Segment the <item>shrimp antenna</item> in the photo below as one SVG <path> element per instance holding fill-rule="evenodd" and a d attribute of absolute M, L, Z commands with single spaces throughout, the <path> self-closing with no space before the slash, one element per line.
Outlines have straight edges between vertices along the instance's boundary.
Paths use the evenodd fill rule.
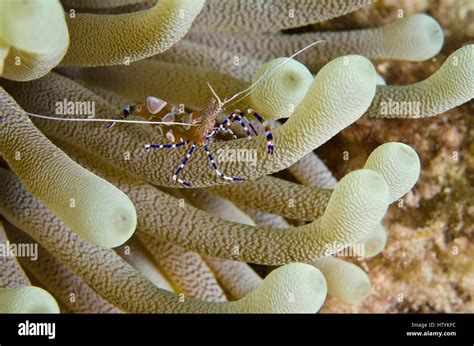
<path fill-rule="evenodd" d="M 249 96 L 264 79 L 268 73 L 273 72 L 280 67 L 285 64 L 290 60 L 304 51 L 312 47 L 317 44 L 327 42 L 324 40 L 318 40 L 304 47 L 287 58 L 279 64 L 275 66 L 271 69 L 266 71 L 257 81 L 244 90 L 236 94 L 229 99 L 224 102 L 223 105 L 231 101 L 237 97 L 247 92 L 247 94 L 232 103 L 233 104 L 239 102 Z"/>
<path fill-rule="evenodd" d="M 221 100 L 217 94 L 214 90 L 209 82 L 207 82 L 207 84 L 209 88 L 211 91 L 211 92 L 218 102 L 219 104 L 219 108 L 223 108 L 222 107 L 224 103 Z"/>
<path fill-rule="evenodd" d="M 30 116 L 43 119 L 52 120 L 64 121 L 83 122 L 103 122 L 126 123 L 142 124 L 171 125 L 180 125 L 193 126 L 197 126 L 197 124 L 193 124 L 177 122 L 168 122 L 146 121 L 133 120 L 119 119 L 113 119 L 91 118 L 65 118 L 53 117 L 26 112 L 24 112 Z"/>

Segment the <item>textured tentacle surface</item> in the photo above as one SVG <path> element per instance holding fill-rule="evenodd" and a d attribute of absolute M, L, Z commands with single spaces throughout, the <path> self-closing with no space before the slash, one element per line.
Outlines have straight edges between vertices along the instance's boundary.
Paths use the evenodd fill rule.
<path fill-rule="evenodd" d="M 474 66 L 472 62 L 474 58 L 474 45 L 470 44 L 460 48 L 450 55 L 437 72 L 423 81 L 414 84 L 403 86 L 378 86 L 376 96 L 371 106 L 366 113 L 366 116 L 381 118 L 423 118 L 441 114 L 451 109 L 471 100 L 474 96 Z"/>
<path fill-rule="evenodd" d="M 152 59 L 148 59 L 126 66 L 118 66 L 112 67 L 83 69 L 80 74 L 81 78 L 93 85 L 104 87 L 132 100 L 142 100 L 149 95 L 154 95 L 172 103 L 182 104 L 193 109 L 202 109 L 206 106 L 212 94 L 207 84 L 209 82 L 221 98 L 232 95 L 248 87 L 248 83 L 212 70 L 180 64 L 174 64 Z"/>
<path fill-rule="evenodd" d="M 22 286 L 24 287 L 8 288 L 0 288 L 0 313 L 59 313 L 59 307 L 56 301 L 48 292 L 41 288 L 33 286 Z"/>
<path fill-rule="evenodd" d="M 255 226 L 254 221 L 244 212 L 233 203 L 227 199 L 208 192 L 203 189 L 190 189 L 182 191 L 182 194 L 187 197 L 188 201 L 195 207 L 226 220 L 251 226 Z"/>
<path fill-rule="evenodd" d="M 247 264 L 243 262 L 217 259 L 206 255 L 205 260 L 215 275 L 219 282 L 225 289 L 228 295 L 233 299 L 238 299 L 242 298 L 251 292 L 262 282 L 262 278 Z M 209 193 L 201 189 L 195 189 L 191 190 L 184 190 L 183 192 L 195 207 L 226 220 L 253 226 L 255 225 L 254 221 L 245 213 L 228 200 Z"/>
<path fill-rule="evenodd" d="M 425 14 L 419 14 L 401 19 L 384 27 L 358 30 L 331 32 L 317 32 L 298 34 L 255 34 L 244 37 L 230 34 L 192 34 L 187 37 L 192 41 L 224 49 L 237 55 L 241 54 L 245 55 L 251 52 L 254 59 L 265 61 L 276 57 L 287 56 L 316 41 L 325 40 L 325 44 L 308 50 L 295 57 L 313 71 L 318 71 L 324 64 L 337 57 L 350 54 L 360 54 L 372 59 L 388 59 L 418 61 L 424 61 L 438 54 L 444 42 L 443 30 L 435 19 Z"/>
<path fill-rule="evenodd" d="M 251 217 L 258 226 L 276 228 L 288 228 L 289 224 L 282 216 L 274 214 L 266 213 L 253 209 L 246 207 L 241 207 L 243 211 Z"/>
<path fill-rule="evenodd" d="M 265 1 L 251 0 L 224 1 L 216 0 L 207 0 L 202 14 L 197 17 L 192 29 L 194 31 L 242 32 L 258 32 L 273 31 L 297 27 L 319 22 L 344 14 L 349 13 L 366 6 L 374 2 L 369 0 L 359 0 L 350 2 L 334 0 L 316 2 L 309 0 L 292 1 L 290 0 L 269 0 Z"/>
<path fill-rule="evenodd" d="M 70 311 L 76 313 L 118 313 L 121 311 L 101 297 L 79 277 L 60 261 L 56 258 L 30 237 L 14 227 L 9 227 L 10 238 L 18 243 L 24 243 L 38 245 L 38 259 L 33 261 L 28 258 L 20 257 L 19 260 L 22 266 L 27 269 L 30 273 L 34 273 L 34 278 L 40 282 L 52 294 L 57 298 L 60 303 Z"/>
<path fill-rule="evenodd" d="M 281 215 L 289 218 L 301 220 L 315 220 L 323 214 L 333 190 L 306 186 L 273 177 L 267 176 L 261 178 L 229 185 L 209 187 L 208 190 L 228 198 L 236 203 L 267 212 Z M 396 142 L 382 144 L 371 153 L 364 167 L 377 172 L 383 176 L 391 189 L 391 203 L 404 195 L 415 185 L 420 173 L 420 161 L 415 151 L 407 145 Z"/>
<path fill-rule="evenodd" d="M 309 153 L 298 161 L 292 166 L 288 167 L 288 171 L 302 184 L 307 186 L 311 186 L 330 189 L 336 187 L 337 181 L 324 163 L 314 152 Z"/>
<path fill-rule="evenodd" d="M 26 116 L 24 112 L 4 90 L 0 87 L 0 99 L 1 103 L 0 116 L 0 153 L 10 166 L 27 186 L 29 190 L 51 209 L 57 215 L 75 232 L 85 239 L 98 244 L 111 247 L 119 245 L 126 241 L 132 234 L 135 229 L 136 221 L 136 213 L 133 204 L 123 193 L 104 180 L 99 178 L 81 167 L 50 142 L 32 123 Z"/>
<path fill-rule="evenodd" d="M 97 66 L 127 64 L 165 51 L 184 36 L 195 18 L 203 8 L 204 0 L 161 0 L 153 7 L 144 11 L 113 15 L 106 15 L 82 13 L 78 13 L 74 17 L 68 16 L 67 22 L 72 42 L 61 64 L 67 66 Z M 92 36 L 95 40 L 89 40 Z"/>
<path fill-rule="evenodd" d="M 70 267 L 107 300 L 129 312 L 189 312 L 194 313 L 209 312 L 316 312 L 326 297 L 326 283 L 321 273 L 311 266 L 302 264 L 292 264 L 281 268 L 270 276 L 251 294 L 236 302 L 226 303 L 209 303 L 189 298 L 181 301 L 179 296 L 155 287 L 125 262 L 112 250 L 99 247 L 83 241 L 65 228 L 64 224 L 33 198 L 15 176 L 4 169 L 0 169 L 2 176 L 0 190 L 0 210 L 7 219 L 24 230 L 53 254 Z M 293 294 L 298 303 L 294 304 L 287 300 L 288 291 Z M 4 296 L 8 299 L 8 291 Z M 26 200 L 28 209 L 24 204 Z"/>
<path fill-rule="evenodd" d="M 151 254 L 147 250 L 145 246 L 139 241 L 138 236 L 133 236 L 127 243 L 115 249 L 116 253 L 120 255 L 124 260 L 132 266 L 156 286 L 174 293 L 173 288 L 159 267 Z"/>
<path fill-rule="evenodd" d="M 338 185 L 331 196 L 324 215 L 313 223 L 300 227 L 281 229 L 259 228 L 224 220 L 201 211 L 147 184 L 125 176 L 106 164 L 100 163 L 90 155 L 79 157 L 76 152 L 72 157 L 81 162 L 87 162 L 89 168 L 106 178 L 127 194 L 137 206 L 139 223 L 137 227 L 139 231 L 179 245 L 186 249 L 219 258 L 266 264 L 281 264 L 291 262 L 306 262 L 318 257 L 327 255 L 334 243 L 349 244 L 363 237 L 382 217 L 388 205 L 385 196 L 386 181 L 377 173 L 369 170 L 356 171 L 347 176 L 346 183 Z M 378 188 L 376 195 L 368 195 L 373 188 Z M 156 214 L 157 207 L 161 209 L 161 214 Z M 365 189 L 374 184 L 368 191 Z M 191 218 L 194 223 L 188 223 Z M 366 200 L 362 204 L 361 199 Z"/>
<path fill-rule="evenodd" d="M 61 2 L 68 13 L 72 9 L 78 12 L 109 14 L 116 14 L 125 13 L 148 9 L 155 5 L 158 0 L 61 0 Z"/>
<path fill-rule="evenodd" d="M 369 295 L 371 288 L 370 280 L 367 274 L 359 267 L 353 264 L 334 257 L 330 256 L 316 261 L 313 265 L 317 267 L 325 276 L 328 286 L 328 294 L 347 304 L 352 304 L 356 305 L 360 303 Z"/>
<path fill-rule="evenodd" d="M 261 284 L 262 278 L 251 268 L 246 263 L 237 261 L 221 260 L 207 256 L 206 261 L 215 274 L 217 279 L 230 295 L 232 299 L 241 299 L 249 294 Z"/>
<path fill-rule="evenodd" d="M 152 59 L 171 63 L 175 63 L 199 67 L 205 67 L 228 75 L 233 76 L 245 81 L 250 81 L 262 62 L 252 57 L 252 54 L 236 54 L 230 51 L 216 47 L 211 47 L 184 39 L 163 53 L 153 56 Z"/>
<path fill-rule="evenodd" d="M 292 219 L 305 220 L 315 220 L 323 214 L 333 190 L 329 189 L 310 188 L 302 185 L 293 183 L 285 180 L 268 176 L 236 184 L 221 186 L 210 187 L 208 190 L 221 196 L 225 196 L 239 205 L 255 208 L 264 212 L 281 215 Z"/>
<path fill-rule="evenodd" d="M 176 293 L 186 296 L 210 302 L 219 302 L 226 301 L 225 295 L 212 272 L 206 263 L 199 254 L 185 250 L 173 244 L 155 239 L 144 234 L 141 237 L 145 246 L 153 256 L 162 270 L 173 284 Z"/>
<path fill-rule="evenodd" d="M 25 286 L 30 285 L 30 281 L 21 267 L 16 258 L 2 251 L 0 255 L 0 288 L 13 288 Z M 2 223 L 0 219 L 0 244 L 3 249 L 9 249 L 10 241 L 5 232 L 5 231 Z"/>
<path fill-rule="evenodd" d="M 368 108 L 375 92 L 375 71 L 372 64 L 365 58 L 358 56 L 350 56 L 345 58 L 339 58 L 328 64 L 320 72 L 291 118 L 282 126 L 275 130 L 273 143 L 276 149 L 274 155 L 268 156 L 266 150 L 267 144 L 266 137 L 262 135 L 251 140 L 241 139 L 225 142 L 212 143 L 208 147 L 213 154 L 223 150 L 244 149 L 256 151 L 257 155 L 256 166 L 251 168 L 247 162 L 220 162 L 220 169 L 229 176 L 252 178 L 282 170 L 325 142 L 341 130 L 353 122 Z M 182 186 L 171 179 L 172 173 L 184 158 L 189 148 L 185 146 L 174 149 L 147 153 L 143 148 L 143 144 L 155 142 L 150 136 L 130 126 L 120 134 L 116 131 L 106 131 L 102 128 L 89 124 L 69 124 L 57 122 L 38 121 L 38 126 L 51 135 L 61 137 L 96 153 L 147 181 L 166 186 Z M 184 180 L 192 182 L 193 187 L 226 183 L 214 174 L 207 161 L 206 153 L 198 146 L 191 162 L 182 173 Z M 72 99 L 77 99 L 77 95 L 67 94 L 68 89 L 74 88 L 71 83 L 64 80 L 62 88 L 51 86 L 38 89 L 39 83 L 35 84 L 37 93 L 61 99 L 68 96 Z M 27 88 L 14 87 L 16 98 L 23 98 L 24 104 L 38 112 L 51 110 L 51 106 L 45 105 L 30 97 L 25 92 Z M 130 153 L 127 160 L 124 156 L 125 152 Z M 28 88 L 34 84 L 29 82 Z"/>
<path fill-rule="evenodd" d="M 34 79 L 44 76 L 60 62 L 66 53 L 69 43 L 69 36 L 63 10 L 58 0 L 17 1 L 13 0 L 5 0 L 0 2 L 0 21 L 1 25 L 0 38 L 0 65 L 0 76 L 17 81 L 25 81 Z"/>

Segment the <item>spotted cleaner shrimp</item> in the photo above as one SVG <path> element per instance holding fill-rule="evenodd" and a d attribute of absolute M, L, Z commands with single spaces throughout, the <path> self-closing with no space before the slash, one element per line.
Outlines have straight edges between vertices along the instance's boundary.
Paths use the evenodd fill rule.
<path fill-rule="evenodd" d="M 238 138 L 229 127 L 231 123 L 237 121 L 246 133 L 248 139 L 252 140 L 252 135 L 243 120 L 246 119 L 250 127 L 257 136 L 257 132 L 246 117 L 245 113 L 239 110 L 234 111 L 219 125 L 215 126 L 217 116 L 225 110 L 225 105 L 233 101 L 230 105 L 240 102 L 251 94 L 265 78 L 269 78 L 276 70 L 298 54 L 319 43 L 326 42 L 322 40 L 309 44 L 266 72 L 255 82 L 244 90 L 223 101 L 217 95 L 209 83 L 207 83 L 213 95 L 210 99 L 206 108 L 196 112 L 184 114 L 182 122 L 175 122 L 174 116 L 181 113 L 166 102 L 155 97 L 149 96 L 145 104 L 124 106 L 120 118 L 111 119 L 97 118 L 63 118 L 24 112 L 30 116 L 50 120 L 78 122 L 107 122 L 106 128 L 110 128 L 117 123 L 129 123 L 167 126 L 171 130 L 166 133 L 166 137 L 173 144 L 144 144 L 145 151 L 149 151 L 153 148 L 160 149 L 172 149 L 192 143 L 185 158 L 172 177 L 172 179 L 189 188 L 190 184 L 178 177 L 199 143 L 202 145 L 214 170 L 218 176 L 225 180 L 236 181 L 244 180 L 244 178 L 234 177 L 228 177 L 219 170 L 206 143 L 210 142 L 212 137 L 219 133 L 229 133 L 234 139 Z M 267 140 L 267 151 L 270 156 L 274 154 L 273 135 L 269 125 L 260 115 L 249 108 L 246 114 L 253 115 L 264 127 Z M 137 116 L 148 120 L 125 119 L 131 115 Z M 162 118 L 158 122 L 156 118 Z"/>
<path fill-rule="evenodd" d="M 172 149 L 191 144 L 190 148 L 186 156 L 172 177 L 173 180 L 187 187 L 192 185 L 188 182 L 183 180 L 178 177 L 194 152 L 198 144 L 202 145 L 215 172 L 220 178 L 230 181 L 240 181 L 245 179 L 238 177 L 229 177 L 220 171 L 207 145 L 217 133 L 229 133 L 235 140 L 237 137 L 230 128 L 231 123 L 237 121 L 245 132 L 249 141 L 253 138 L 251 132 L 244 122 L 245 118 L 256 136 L 258 133 L 248 120 L 245 113 L 237 109 L 232 112 L 222 123 L 216 126 L 216 120 L 219 114 L 225 110 L 224 106 L 232 101 L 231 105 L 239 102 L 249 96 L 264 79 L 269 72 L 273 72 L 292 58 L 309 48 L 324 41 L 316 41 L 298 51 L 270 70 L 266 71 L 257 81 L 244 90 L 223 101 L 219 97 L 208 82 L 207 84 L 213 95 L 204 109 L 190 113 L 185 113 L 182 117 L 186 124 L 174 123 L 175 115 L 180 114 L 175 107 L 160 99 L 152 96 L 147 97 L 146 104 L 129 105 L 124 108 L 121 116 L 122 120 L 131 115 L 137 116 L 151 120 L 159 119 L 169 127 L 165 136 L 172 144 L 144 144 L 146 152 L 152 149 Z M 267 154 L 274 155 L 273 135 L 269 124 L 260 115 L 248 107 L 247 114 L 253 116 L 264 128 L 267 141 Z M 108 129 L 113 126 L 113 121 L 107 125 Z M 239 100 L 234 100 L 240 96 Z"/>

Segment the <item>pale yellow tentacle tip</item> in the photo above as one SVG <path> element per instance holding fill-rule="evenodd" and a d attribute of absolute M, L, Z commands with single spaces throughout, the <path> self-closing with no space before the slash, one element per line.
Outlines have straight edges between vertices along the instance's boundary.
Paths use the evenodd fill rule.
<path fill-rule="evenodd" d="M 296 263 L 292 263 L 281 267 L 271 272 L 265 279 L 260 286 L 244 298 L 235 304 L 242 304 L 243 310 L 253 313 L 314 313 L 318 311 L 322 305 L 327 295 L 327 286 L 325 278 L 319 270 L 308 264 Z"/>
<path fill-rule="evenodd" d="M 54 297 L 42 288 L 31 286 L 23 286 L 25 287 L 13 288 L 4 288 L 0 289 L 0 313 L 59 313 L 60 311 L 59 307 Z"/>
<path fill-rule="evenodd" d="M 432 17 L 423 13 L 421 13 L 405 18 L 407 29 L 416 32 L 416 35 L 413 35 L 414 38 L 411 47 L 416 48 L 412 51 L 418 53 L 413 60 L 418 61 L 428 60 L 439 53 L 444 43 L 444 33 L 442 28 L 438 22 Z"/>
<path fill-rule="evenodd" d="M 385 229 L 383 225 L 379 223 L 376 226 L 366 237 L 359 241 L 359 243 L 363 244 L 363 254 L 364 258 L 370 258 L 375 256 L 382 252 L 387 242 L 387 234 Z"/>
<path fill-rule="evenodd" d="M 44 76 L 60 62 L 66 53 L 69 43 L 69 37 L 64 12 L 59 0 L 43 0 L 29 1 L 1 0 L 0 5 L 0 75 L 5 78 L 21 81 L 31 80 Z"/>
<path fill-rule="evenodd" d="M 328 285 L 328 294 L 347 304 L 356 305 L 360 304 L 370 293 L 371 289 L 371 284 L 368 275 L 360 268 L 356 265 L 338 258 L 329 256 L 315 262 L 314 266 L 321 270 L 325 277 Z"/>
<path fill-rule="evenodd" d="M 410 191 L 417 181 L 419 177 L 421 168 L 420 160 L 415 150 L 405 144 L 397 142 L 392 142 L 379 145 L 370 155 L 364 167 L 364 168 L 373 170 L 381 174 L 388 183 L 390 190 L 390 202 L 394 202 Z"/>
<path fill-rule="evenodd" d="M 269 61 L 260 67 L 254 76 L 251 82 L 255 83 L 262 79 L 260 84 L 250 96 L 250 100 L 252 107 L 266 119 L 274 119 L 288 118 L 297 106 L 303 99 L 313 81 L 313 76 L 306 66 L 297 61 L 285 58 L 277 58 Z M 270 95 L 273 102 L 266 101 Z"/>

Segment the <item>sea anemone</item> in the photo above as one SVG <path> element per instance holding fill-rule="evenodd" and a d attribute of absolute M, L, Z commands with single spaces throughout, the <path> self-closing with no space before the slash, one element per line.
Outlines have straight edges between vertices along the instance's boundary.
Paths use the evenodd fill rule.
<path fill-rule="evenodd" d="M 147 0 L 99 1 L 41 0 L 20 2 L 9 0 L 0 2 L 2 29 L 0 36 L 0 210 L 5 230 L 0 230 L 0 249 L 7 250 L 11 244 L 25 244 L 37 249 L 38 260 L 0 255 L 0 312 L 49 312 L 136 313 L 184 312 L 203 313 L 318 312 L 328 296 L 350 306 L 360 307 L 373 289 L 366 262 L 383 252 L 392 230 L 381 223 L 391 203 L 402 203 L 406 194 L 412 195 L 423 165 L 415 149 L 393 137 L 370 147 L 371 154 L 336 179 L 314 150 L 330 149 L 341 132 L 357 122 L 394 118 L 410 121 L 442 114 L 471 100 L 474 91 L 473 44 L 465 45 L 452 52 L 436 72 L 405 85 L 386 85 L 381 75 L 385 63 L 396 64 L 403 60 L 422 65 L 439 54 L 446 39 L 441 25 L 428 14 L 401 15 L 391 23 L 374 28 L 338 31 L 316 30 L 322 22 L 345 15 L 385 8 L 370 1 L 287 1 Z M 226 103 L 233 95 L 248 89 L 248 93 L 216 115 L 220 123 L 236 108 L 256 110 L 267 122 L 263 124 L 245 119 L 230 126 L 234 139 L 224 136 L 207 145 L 187 143 L 149 151 L 145 145 L 169 143 L 168 123 L 153 129 L 132 115 L 130 123 L 105 126 L 110 119 L 119 120 L 126 104 L 144 103 L 152 95 L 181 110 L 175 113 L 207 112 L 211 100 Z M 252 159 L 213 160 L 211 153 L 240 153 L 255 153 Z M 338 257 L 353 249 L 362 266 Z M 92 105 L 92 114 L 79 114 L 77 105 Z M 247 139 L 249 126 L 259 135 Z M 342 150 L 342 161 L 349 161 L 349 151 Z M 32 31 L 41 33 L 39 40 L 32 40 Z M 377 289 L 385 283 L 377 276 Z M 71 104 L 71 111 L 57 109 Z M 267 124 L 274 126 L 269 137 Z"/>

